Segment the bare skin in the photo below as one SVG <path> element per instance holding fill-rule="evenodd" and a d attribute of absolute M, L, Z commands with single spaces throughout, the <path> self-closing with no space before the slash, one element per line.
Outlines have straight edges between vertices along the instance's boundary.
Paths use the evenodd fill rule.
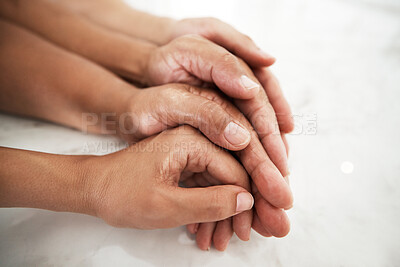
<path fill-rule="evenodd" d="M 171 82 L 183 82 L 194 85 L 215 84 L 229 96 L 237 98 L 234 103 L 247 117 L 256 131 L 266 152 L 254 151 L 261 158 L 271 158 L 265 162 L 259 160 L 260 169 L 271 168 L 271 160 L 285 178 L 288 174 L 286 154 L 288 149 L 285 137 L 279 138 L 279 131 L 289 132 L 293 127 L 289 106 L 283 96 L 276 79 L 268 69 L 261 67 L 271 65 L 275 59 L 259 50 L 250 39 L 223 22 L 212 18 L 175 21 L 165 18 L 160 18 L 128 8 L 122 2 L 103 0 L 99 4 L 89 1 L 61 1 L 54 4 L 49 1 L 26 1 L 23 5 L 15 6 L 3 1 L 2 15 L 71 50 L 79 53 L 103 65 L 118 74 L 148 85 L 156 85 Z M 129 35 L 161 45 L 173 40 L 171 43 L 157 50 L 149 43 L 126 37 Z M 189 33 L 196 33 L 226 48 L 228 50 L 194 36 L 178 37 Z M 241 79 L 243 74 L 258 85 L 246 88 Z M 233 56 L 230 52 L 240 56 L 252 66 L 255 76 L 243 61 Z M 69 13 L 59 7 L 64 5 L 75 12 Z M 254 173 L 254 167 L 248 166 L 251 161 L 245 165 L 248 171 Z M 193 225 L 187 228 L 194 233 L 198 227 Z M 278 207 L 288 208 L 292 205 L 286 206 L 269 202 Z M 136 50 L 143 51 L 143 56 L 137 56 Z M 282 176 L 276 172 L 264 175 Z M 77 16 L 73 13 L 83 15 L 87 20 Z M 254 228 L 259 232 L 265 232 L 258 227 Z M 126 27 L 126 25 L 138 25 L 138 27 Z M 261 191 L 265 197 L 265 189 L 261 187 Z M 78 31 L 80 38 L 74 38 Z M 61 35 L 59 28 L 65 29 Z M 103 28 L 113 29 L 113 33 Z M 263 84 L 264 90 L 258 90 Z M 115 30 L 124 34 L 116 34 Z M 102 39 L 106 42 L 96 42 Z M 268 223 L 263 224 L 268 228 Z"/>
<path fill-rule="evenodd" d="M 260 140 L 264 140 L 265 154 L 278 168 L 284 177 L 289 175 L 285 145 L 279 134 L 279 128 L 274 110 L 264 92 L 260 92 L 261 85 L 248 66 L 224 48 L 217 45 L 206 39 L 194 36 L 185 36 L 176 38 L 170 43 L 160 48 L 153 48 L 149 45 L 135 39 L 129 39 L 127 36 L 105 30 L 63 9 L 49 1 L 23 1 L 22 4 L 16 5 L 6 1 L 2 3 L 1 15 L 39 34 L 47 39 L 97 62 L 123 75 L 127 73 L 127 77 L 151 86 L 169 83 L 184 83 L 194 85 L 214 84 L 229 96 L 240 100 L 235 103 L 247 117 L 259 135 Z M 135 50 L 144 51 L 139 53 Z"/>
<path fill-rule="evenodd" d="M 269 103 L 275 112 L 282 138 L 286 148 L 286 154 L 290 153 L 285 134 L 291 132 L 294 126 L 289 105 L 283 95 L 282 91 L 276 78 L 266 66 L 272 65 L 275 59 L 258 48 L 250 38 L 237 31 L 229 25 L 215 18 L 199 18 L 176 21 L 168 18 L 159 17 L 132 9 L 121 1 L 102 0 L 94 5 L 92 1 L 71 0 L 59 2 L 64 6 L 100 25 L 128 35 L 150 41 L 159 45 L 163 45 L 176 38 L 188 34 L 197 34 L 225 48 L 242 59 L 252 67 L 255 75 L 266 92 L 259 92 L 257 96 L 251 100 L 236 100 L 235 103 L 239 109 L 247 115 L 257 113 L 250 120 L 259 134 L 264 128 L 263 123 L 270 113 Z M 262 235 L 267 237 L 272 235 L 265 219 L 261 221 L 256 212 L 253 222 L 253 228 Z M 207 231 L 200 231 L 198 234 L 202 240 L 206 239 L 211 243 L 213 227 L 207 226 Z M 188 230 L 192 233 L 198 233 L 199 224 L 188 225 Z M 267 142 L 262 142 L 267 151 L 268 146 Z M 140 27 L 131 27 L 137 25 Z M 275 160 L 272 154 L 271 158 Z"/>
<path fill-rule="evenodd" d="M 251 209 L 254 203 L 253 196 L 244 188 L 249 188 L 249 182 L 246 171 L 229 153 L 218 148 L 193 128 L 182 126 L 144 140 L 124 150 L 104 156 L 62 156 L 0 147 L 0 207 L 26 207 L 47 209 L 55 211 L 66 211 L 82 213 L 100 217 L 111 225 L 118 227 L 129 227 L 141 229 L 169 228 L 199 221 L 203 222 L 223 220 Z M 186 181 L 205 175 L 212 177 L 223 185 L 201 188 L 184 188 L 177 186 L 183 174 Z"/>
<path fill-rule="evenodd" d="M 256 76 L 263 86 L 266 92 L 269 101 L 275 110 L 280 129 L 282 133 L 288 133 L 292 131 L 294 126 L 289 105 L 286 100 L 275 76 L 264 66 L 270 66 L 275 62 L 275 58 L 259 49 L 255 43 L 247 36 L 241 33 L 229 25 L 215 18 L 191 18 L 176 21 L 170 18 L 160 17 L 133 9 L 122 1 L 118 0 L 71 0 L 67 1 L 58 1 L 58 6 L 63 6 L 98 25 L 111 30 L 114 32 L 119 32 L 138 39 L 146 40 L 157 45 L 164 45 L 176 38 L 189 34 L 195 34 L 203 37 L 223 47 L 238 57 L 244 60 L 254 71 Z"/>
<path fill-rule="evenodd" d="M 1 27 L 2 40 L 0 49 L 1 57 L 5 59 L 1 68 L 3 74 L 0 78 L 0 82 L 2 86 L 2 95 L 0 102 L 3 110 L 14 113 L 42 118 L 78 128 L 82 127 L 82 113 L 88 112 L 98 114 L 105 112 L 116 112 L 121 115 L 127 112 L 138 114 L 136 106 L 136 112 L 126 107 L 134 108 L 134 95 L 138 96 L 138 92 L 143 95 L 161 90 L 157 87 L 151 90 L 138 90 L 101 68 L 77 56 L 70 54 L 15 26 L 2 22 Z M 191 99 L 200 98 L 209 107 L 219 111 L 225 118 L 218 121 L 227 123 L 233 120 L 239 122 L 243 122 L 243 126 L 247 122 L 238 111 L 228 112 L 226 108 L 229 104 L 221 105 L 222 98 L 213 104 L 205 95 L 207 91 L 180 85 L 170 85 L 169 88 L 176 88 L 161 91 L 170 93 L 177 92 L 187 94 L 186 103 L 190 103 Z M 238 235 L 244 239 L 248 238 L 250 228 L 242 221 L 235 230 Z M 185 110 L 181 112 L 192 112 L 191 118 L 198 118 L 200 122 L 208 121 L 213 122 L 204 112 L 203 117 L 196 109 L 192 111 Z M 218 238 L 214 242 L 217 248 L 224 249 L 227 243 L 226 238 L 218 242 Z M 225 130 L 224 125 L 218 125 L 216 120 L 214 131 Z M 89 130 L 95 132 L 101 130 L 101 122 Z M 217 95 L 210 90 L 211 99 L 216 100 Z M 146 130 L 136 137 L 143 139 L 146 135 Z M 149 97 L 142 97 L 138 103 L 153 98 Z M 219 134 L 214 138 L 215 142 L 224 135 Z M 221 226 L 221 232 L 230 231 L 225 227 Z M 181 123 L 179 118 L 171 114 L 172 118 Z M 165 115 L 168 110 L 163 110 L 158 115 Z M 196 125 L 192 120 L 185 123 Z M 226 219 L 220 223 L 226 226 Z M 151 108 L 152 115 L 157 115 Z M 251 219 L 244 219 L 250 224 Z M 160 123 L 165 123 L 172 120 L 167 120 Z M 7 60 L 8 56 L 14 60 Z M 22 73 L 29 73 L 29 75 L 22 75 Z M 170 127 L 177 125 L 166 125 Z M 236 109 L 231 105 L 232 110 Z M 250 218 L 246 214 L 245 218 Z M 124 105 L 120 103 L 128 103 Z"/>
<path fill-rule="evenodd" d="M 94 6 L 88 1 L 60 1 L 59 5 L 66 5 L 98 25 L 79 19 L 71 14 L 65 14 L 58 8 L 47 1 L 27 1 L 17 13 L 12 13 L 12 9 L 3 8 L 3 15 L 9 19 L 15 19 L 17 23 L 36 31 L 43 36 L 101 64 L 118 74 L 148 85 L 155 85 L 170 82 L 183 82 L 194 85 L 200 85 L 206 83 L 214 83 L 229 96 L 239 98 L 233 102 L 247 117 L 256 131 L 266 151 L 259 152 L 258 148 L 254 151 L 260 160 L 268 156 L 284 177 L 288 174 L 286 155 L 288 148 L 284 136 L 279 139 L 279 131 L 288 132 L 293 128 L 289 107 L 283 96 L 276 79 L 265 66 L 272 64 L 274 59 L 259 50 L 250 39 L 222 22 L 212 18 L 175 21 L 165 18 L 160 18 L 128 8 L 118 1 L 103 0 Z M 108 31 L 104 31 L 100 26 L 118 31 L 127 35 L 145 39 L 159 45 L 175 40 L 161 49 L 155 49 L 151 44 Z M 52 21 L 52 13 L 41 12 L 40 3 L 41 2 L 53 11 L 53 18 L 63 14 L 60 24 L 45 24 L 48 20 Z M 240 79 L 244 73 L 260 86 L 248 90 L 243 87 Z M 224 50 L 195 36 L 190 36 L 174 39 L 187 33 L 196 33 L 228 49 Z M 253 68 L 255 76 L 243 61 L 230 56 L 228 50 L 244 59 Z M 191 51 L 186 48 L 198 47 L 200 43 L 205 43 L 203 51 L 207 51 L 206 55 L 197 50 Z M 83 29 L 85 40 L 72 38 L 68 34 L 74 35 Z M 126 25 L 147 25 L 146 31 L 134 30 L 142 27 L 126 27 Z M 221 71 L 216 71 L 220 76 L 211 74 L 210 67 L 214 68 L 220 66 Z M 65 25 L 71 31 L 64 31 L 62 36 L 57 29 Z M 257 225 L 252 225 L 259 233 L 266 232 Z M 191 55 L 191 61 L 187 62 L 178 60 Z M 135 52 L 139 49 L 143 52 L 143 56 L 139 58 Z M 191 225 L 188 230 L 195 233 L 196 225 Z M 247 170 L 252 172 L 251 161 L 248 161 Z M 268 164 L 263 162 L 259 168 L 264 170 Z M 194 64 L 201 67 L 197 69 L 187 68 Z M 278 207 L 288 208 L 292 205 L 284 206 L 271 202 Z M 265 175 L 282 176 L 275 172 Z M 111 40 L 108 42 L 96 42 L 96 40 Z M 271 228 L 263 219 L 265 228 Z M 231 71 L 223 72 L 227 65 Z M 37 8 L 29 8 L 29 2 Z M 214 59 L 223 57 L 223 62 Z M 122 19 L 115 20 L 115 14 Z M 198 62 L 212 62 L 205 65 Z M 235 146 L 227 148 L 235 151 Z M 209 96 L 210 92 L 205 91 L 205 95 Z M 103 51 L 108 51 L 105 58 Z M 170 62 L 177 64 L 171 67 Z M 263 187 L 261 192 L 268 191 Z M 275 126 L 278 119 L 279 127 Z M 65 43 L 65 36 L 69 42 Z M 226 57 L 230 58 L 227 64 Z"/>

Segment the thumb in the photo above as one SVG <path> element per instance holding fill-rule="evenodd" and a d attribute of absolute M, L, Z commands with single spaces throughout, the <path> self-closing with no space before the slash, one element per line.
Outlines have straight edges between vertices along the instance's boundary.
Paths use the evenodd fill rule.
<path fill-rule="evenodd" d="M 250 193 L 241 187 L 232 185 L 222 185 L 203 188 L 176 188 L 177 192 L 174 196 L 174 200 L 178 209 L 176 213 L 180 224 L 185 224 L 203 222 L 208 222 L 219 221 L 235 215 L 244 211 L 251 209 L 254 203 L 254 199 Z"/>

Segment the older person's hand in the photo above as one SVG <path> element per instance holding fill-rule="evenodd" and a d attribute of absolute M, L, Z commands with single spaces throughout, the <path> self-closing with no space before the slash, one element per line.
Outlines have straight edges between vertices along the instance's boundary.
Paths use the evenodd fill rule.
<path fill-rule="evenodd" d="M 178 49 L 175 56 L 169 57 L 175 60 L 174 64 L 180 69 L 182 76 L 174 75 L 170 82 L 177 82 L 184 78 L 185 82 L 197 85 L 201 82 L 216 84 L 229 96 L 236 97 L 234 102 L 246 116 L 256 131 L 266 151 L 260 151 L 256 149 L 251 153 L 240 153 L 245 158 L 268 158 L 261 161 L 248 160 L 243 162 L 259 189 L 260 194 L 272 204 L 278 208 L 289 208 L 291 204 L 291 197 L 290 190 L 276 191 L 275 195 L 267 195 L 268 189 L 267 181 L 273 180 L 278 181 L 288 174 L 286 152 L 283 141 L 280 137 L 280 131 L 289 132 L 293 127 L 288 105 L 282 94 L 274 76 L 266 69 L 261 67 L 273 64 L 273 58 L 260 52 L 258 48 L 246 37 L 241 39 L 248 40 L 235 45 L 231 40 L 241 34 L 232 29 L 227 31 L 227 25 L 215 19 L 194 19 L 165 24 L 165 33 L 159 35 L 153 34 L 156 38 L 161 37 L 156 43 L 164 43 L 181 35 L 194 32 L 222 45 L 229 49 L 224 51 L 219 47 L 225 54 L 223 61 L 218 63 L 219 58 L 215 58 L 212 63 L 203 65 L 207 67 L 214 64 L 221 67 L 219 76 L 211 75 L 211 80 L 206 76 L 213 73 L 213 68 L 196 69 L 197 64 L 201 65 L 201 60 L 214 59 L 206 56 L 196 61 L 196 57 L 190 57 L 189 63 L 182 57 L 178 60 L 180 53 L 184 54 L 182 49 Z M 105 66 L 123 76 L 153 84 L 161 83 L 149 75 L 143 80 L 143 71 L 147 71 L 152 67 L 148 64 L 154 56 L 147 60 L 154 49 L 151 45 L 109 32 L 85 20 L 79 20 L 77 16 L 61 12 L 57 7 L 48 9 L 41 9 L 39 3 L 54 7 L 53 3 L 46 1 L 39 1 L 30 9 L 23 4 L 19 10 L 12 6 L 2 9 L 2 15 L 38 33 L 44 37 L 75 52 L 79 53 Z M 266 218 L 270 217 L 263 209 L 258 212 L 254 221 L 262 223 L 252 225 L 260 233 L 274 233 Z M 265 87 L 266 95 L 263 89 L 257 90 L 251 82 L 259 83 L 252 74 L 237 77 L 239 74 L 251 70 L 239 59 L 233 60 L 233 55 L 228 50 L 235 53 L 251 64 L 256 75 Z M 177 44 L 183 44 L 182 39 L 189 38 L 183 36 L 165 47 L 170 48 Z M 138 57 L 134 52 L 141 47 L 144 55 Z M 84 37 L 83 41 L 72 37 L 77 35 Z M 164 74 L 168 78 L 170 73 L 167 68 Z M 60 28 L 66 29 L 61 36 L 59 33 Z M 63 20 L 58 19 L 60 12 L 63 13 Z M 265 174 L 265 170 L 271 168 L 272 172 Z M 222 68 L 224 61 L 226 65 L 229 69 Z M 205 47 L 213 45 L 218 46 L 209 42 Z M 279 112 L 277 119 L 274 111 Z M 42 14 L 42 10 L 51 11 Z M 281 204 L 277 199 L 277 194 L 280 198 Z M 54 23 L 44 23 L 52 20 Z M 278 119 L 279 129 L 276 123 Z M 166 77 L 155 77 L 161 79 Z M 165 51 L 169 49 L 159 49 Z"/>
<path fill-rule="evenodd" d="M 248 121 L 233 104 L 226 100 L 222 95 L 211 89 L 195 87 L 183 84 L 167 84 L 161 86 L 140 90 L 132 90 L 132 96 L 120 103 L 114 125 L 120 136 L 131 142 L 137 141 L 160 132 L 167 128 L 175 127 L 182 124 L 188 124 L 197 128 L 214 143 L 231 150 L 235 150 L 241 162 L 260 189 L 258 194 L 257 203 L 259 218 L 255 218 L 257 227 L 257 221 L 267 226 L 270 235 L 283 236 L 287 234 L 289 227 L 289 222 L 283 211 L 278 207 L 289 208 L 292 202 L 292 196 L 289 186 L 281 177 L 279 171 L 268 158 L 262 145 L 256 133 Z M 209 223 L 200 227 L 198 238 L 199 247 L 204 248 L 210 246 L 212 240 L 217 248 L 224 248 L 230 237 L 226 236 L 222 242 L 220 237 L 216 239 L 212 239 L 212 235 L 215 228 L 229 229 L 231 226 L 225 222 L 219 222 L 218 225 L 214 223 Z M 240 239 L 248 240 L 250 235 L 251 219 L 242 213 L 239 218 L 233 217 L 233 229 Z M 206 186 L 213 185 L 212 181 L 200 178 L 193 181 L 189 186 Z M 99 130 L 104 128 L 101 123 L 96 123 L 95 127 Z M 225 230 L 224 233 L 230 233 L 230 230 Z M 219 227 L 219 223 L 225 225 Z M 217 243 L 221 241 L 224 245 Z"/>
<path fill-rule="evenodd" d="M 294 126 L 290 108 L 284 96 L 275 76 L 266 67 L 271 65 L 275 62 L 275 58 L 261 50 L 250 37 L 238 31 L 230 25 L 218 19 L 210 17 L 202 18 L 190 18 L 179 20 L 174 20 L 170 18 L 157 16 L 136 10 L 132 8 L 120 0 L 99 0 L 95 2 L 88 0 L 70 0 L 66 1 L 58 1 L 57 5 L 64 7 L 81 16 L 102 27 L 137 38 L 149 41 L 158 45 L 164 45 L 176 38 L 190 34 L 195 34 L 203 37 L 223 47 L 246 62 L 253 70 L 265 90 L 269 101 L 276 112 L 280 130 L 283 134 L 291 132 Z"/>
<path fill-rule="evenodd" d="M 93 63 L 59 48 L 23 29 L 12 24 L 0 20 L 0 32 L 5 37 L 1 44 L 0 55 L 4 60 L 0 65 L 1 72 L 0 81 L 2 92 L 0 99 L 1 109 L 4 111 L 41 118 L 91 132 L 102 133 L 117 133 L 132 143 L 172 127 L 182 124 L 189 124 L 200 129 L 206 136 L 223 147 L 233 150 L 239 150 L 249 146 L 257 150 L 263 150 L 249 123 L 239 111 L 228 101 L 214 90 L 178 84 L 171 84 L 140 90 L 128 84 L 109 72 Z M 251 227 L 252 211 L 250 210 L 233 217 L 233 229 L 241 239 L 248 240 Z M 218 223 L 221 233 L 232 233 L 232 226 L 227 219 Z M 221 239 L 222 234 L 218 238 L 214 238 L 214 243 L 217 248 L 224 249 L 230 236 Z M 199 246 L 203 248 L 210 245 L 209 237 L 205 236 L 203 241 L 199 240 Z M 281 180 L 271 182 L 271 187 L 283 182 L 283 190 L 288 190 L 287 185 Z M 195 180 L 197 184 L 201 184 L 204 177 L 196 176 Z M 90 117 L 96 117 L 98 121 L 81 120 Z M 188 181 L 188 187 L 194 184 Z M 205 180 L 212 183 L 216 180 Z"/>

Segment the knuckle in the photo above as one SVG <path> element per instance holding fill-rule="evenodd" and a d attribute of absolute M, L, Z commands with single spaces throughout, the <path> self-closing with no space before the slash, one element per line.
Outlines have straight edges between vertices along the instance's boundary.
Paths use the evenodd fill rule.
<path fill-rule="evenodd" d="M 265 159 L 262 161 L 253 168 L 249 170 L 249 174 L 252 179 L 257 179 L 257 177 L 260 177 L 263 173 L 263 165 L 264 167 L 268 163 L 266 159 Z"/>
<path fill-rule="evenodd" d="M 146 202 L 145 208 L 140 211 L 143 220 L 149 223 L 148 224 L 154 227 L 158 227 L 165 223 L 170 221 L 170 218 L 173 218 L 173 205 L 164 197 L 158 194 L 152 194 L 147 197 Z"/>
<path fill-rule="evenodd" d="M 164 98 L 168 99 L 175 96 L 179 91 L 180 85 L 175 86 L 174 84 L 170 84 L 167 86 L 163 86 L 158 94 Z"/>
<path fill-rule="evenodd" d="M 189 89 L 188 89 L 190 86 L 182 84 L 169 84 L 168 86 L 164 86 L 159 92 L 158 97 L 162 99 L 163 100 L 159 102 L 166 103 L 165 108 L 171 107 L 182 104 L 183 102 L 187 100 L 188 97 L 190 97 Z M 162 106 L 158 106 L 159 109 Z"/>
<path fill-rule="evenodd" d="M 197 120 L 203 124 L 198 127 L 201 127 L 203 131 L 207 130 L 206 134 L 212 135 L 217 134 L 224 130 L 224 128 L 231 120 L 230 116 L 225 112 L 221 106 L 211 100 L 205 99 L 203 103 L 198 107 L 197 112 Z"/>
<path fill-rule="evenodd" d="M 168 138 L 169 136 L 169 142 L 173 143 L 173 146 L 174 150 L 178 150 L 182 153 L 183 150 L 188 150 L 199 149 L 199 148 L 203 143 L 207 142 L 207 139 L 195 128 L 189 125 L 182 125 L 180 126 L 175 128 L 169 131 Z"/>
<path fill-rule="evenodd" d="M 197 129 L 189 125 L 183 125 L 178 128 L 181 128 L 183 134 L 184 134 L 189 138 L 196 138 L 194 139 L 202 138 L 202 136 Z"/>
<path fill-rule="evenodd" d="M 223 63 L 224 64 L 228 66 L 237 65 L 239 62 L 236 56 L 235 56 L 229 52 L 225 51 L 221 56 L 221 60 Z"/>

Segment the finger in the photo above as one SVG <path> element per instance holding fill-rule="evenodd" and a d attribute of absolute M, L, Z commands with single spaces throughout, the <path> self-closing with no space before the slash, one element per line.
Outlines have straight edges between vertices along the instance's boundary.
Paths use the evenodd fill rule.
<path fill-rule="evenodd" d="M 264 228 L 263 224 L 262 224 L 260 219 L 256 212 L 254 212 L 253 222 L 252 227 L 256 232 L 265 237 L 271 237 L 272 235 L 268 230 Z"/>
<path fill-rule="evenodd" d="M 252 138 L 248 146 L 237 153 L 243 165 L 253 180 L 259 187 L 262 195 L 273 205 L 280 208 L 287 208 L 292 206 L 293 199 L 291 191 L 279 170 L 271 160 L 269 157 L 270 154 L 274 156 L 276 161 L 279 161 L 275 158 L 282 158 L 281 153 L 286 159 L 286 151 L 278 130 L 278 141 L 275 135 L 267 134 L 269 139 L 270 140 L 275 141 L 279 144 L 268 142 L 269 153 L 267 154 L 264 148 L 259 139 L 259 137 L 253 129 L 251 133 Z M 238 110 L 231 102 L 225 102 L 225 110 L 249 129 L 252 128 L 249 122 Z M 214 92 L 211 90 L 203 88 L 201 92 L 203 96 L 216 99 L 216 101 L 219 101 Z M 240 103 L 247 112 L 253 111 L 252 106 L 249 107 L 249 103 Z M 264 108 L 264 104 L 262 104 L 258 101 L 256 107 Z M 257 121 L 257 118 L 248 116 L 254 120 Z M 249 100 L 239 100 L 242 101 L 251 101 Z"/>
<path fill-rule="evenodd" d="M 211 185 L 205 177 L 201 174 L 195 174 L 193 178 L 200 187 L 206 187 Z"/>
<path fill-rule="evenodd" d="M 257 78 L 262 85 L 265 91 L 272 106 L 275 111 L 280 130 L 284 133 L 290 133 L 294 128 L 294 123 L 290 107 L 287 101 L 284 96 L 278 81 L 276 78 L 268 68 L 258 68 L 254 69 L 254 73 Z"/>
<path fill-rule="evenodd" d="M 202 223 L 199 227 L 198 232 L 197 230 L 196 240 L 198 247 L 203 250 L 210 250 L 212 239 L 213 234 L 217 223 L 215 222 L 210 222 L 208 223 Z"/>
<path fill-rule="evenodd" d="M 209 184 L 210 185 L 221 185 L 221 182 L 216 179 L 211 175 L 207 172 L 205 172 L 204 171 L 203 176 L 207 181 Z"/>
<path fill-rule="evenodd" d="M 244 113 L 255 129 L 268 155 L 272 161 L 278 168 L 284 177 L 290 172 L 288 170 L 287 156 L 284 144 L 280 136 L 280 132 L 275 111 L 271 104 L 267 95 L 262 89 L 256 98 L 245 100 L 236 100 L 237 105 Z M 246 64 L 240 59 L 240 61 L 244 69 L 248 69 L 251 77 L 253 74 Z"/>
<path fill-rule="evenodd" d="M 232 217 L 224 220 L 217 223 L 216 232 L 213 236 L 214 244 L 217 249 L 221 251 L 225 250 L 233 233 L 232 222 Z M 248 240 L 250 234 L 251 228 L 248 226 L 251 225 L 251 221 L 249 221 L 249 215 L 244 216 L 240 215 L 235 216 L 235 231 L 239 237 L 243 240 Z M 192 179 L 197 181 L 196 184 L 205 187 L 205 186 L 216 185 L 220 184 L 221 182 L 217 180 L 211 175 L 207 171 L 202 173 L 197 173 L 193 175 Z M 189 224 L 187 227 L 189 232 L 193 234 L 196 233 L 199 226 L 199 224 Z"/>
<path fill-rule="evenodd" d="M 149 108 L 146 112 L 149 116 L 143 116 L 142 122 L 137 123 L 142 129 L 138 134 L 137 138 L 141 138 L 158 133 L 168 127 L 175 127 L 179 125 L 186 124 L 190 125 L 198 129 L 214 143 L 227 149 L 232 150 L 240 150 L 247 146 L 250 140 L 250 132 L 237 119 L 225 111 L 223 104 L 212 100 L 202 96 L 198 93 L 202 89 L 190 86 L 178 84 L 171 84 L 166 87 L 154 87 L 143 91 L 154 90 L 154 93 L 165 100 L 163 107 Z M 148 96 L 145 91 L 139 98 Z M 156 125 L 153 121 L 157 121 Z"/>
<path fill-rule="evenodd" d="M 253 217 L 252 228 L 261 235 L 265 237 L 270 237 L 273 235 L 268 231 L 270 230 L 265 229 L 257 213 L 257 211 L 254 207 Z M 259 194 L 258 188 L 257 187 L 253 181 L 251 184 L 252 192 L 252 194 L 255 195 Z"/>
<path fill-rule="evenodd" d="M 285 146 L 286 152 L 287 157 L 289 157 L 289 144 L 286 137 L 284 133 L 281 133 L 282 140 Z"/>
<path fill-rule="evenodd" d="M 255 197 L 256 201 L 255 204 L 255 208 L 259 217 L 261 223 L 267 231 L 269 231 L 273 236 L 278 237 L 284 237 L 289 233 L 290 229 L 290 223 L 288 218 L 285 212 L 281 209 L 274 207 L 258 194 L 257 193 Z"/>
<path fill-rule="evenodd" d="M 250 65 L 255 67 L 266 66 L 270 66 L 275 62 L 275 58 L 259 49 L 252 39 L 238 31 L 230 25 L 216 19 L 213 19 L 210 26 L 206 30 L 204 34 L 206 38 L 223 47 L 244 60 Z"/>
<path fill-rule="evenodd" d="M 248 100 L 236 100 L 234 101 L 239 108 L 249 120 L 256 132 L 258 138 L 261 142 L 270 159 L 282 174 L 284 176 L 288 175 L 289 171 L 285 146 L 282 140 L 274 111 L 266 96 L 265 92 L 260 92 L 259 96 L 256 98 Z"/>
<path fill-rule="evenodd" d="M 222 150 L 218 150 L 213 153 L 208 153 L 209 162 L 207 168 L 207 172 L 202 173 L 202 177 L 209 177 L 208 180 L 214 180 L 214 184 L 217 184 L 217 182 L 224 184 L 231 184 L 240 186 L 249 191 L 250 191 L 250 185 L 249 180 L 247 174 L 243 168 L 230 154 Z M 248 210 L 237 215 L 233 219 L 233 228 L 236 234 L 241 240 L 245 241 L 249 240 L 250 236 L 251 227 L 252 221 L 252 210 Z M 212 151 L 209 146 L 214 146 L 209 143 L 207 143 L 208 148 L 201 150 L 203 151 L 205 150 Z M 231 176 L 227 176 L 229 170 L 237 172 Z M 188 164 L 187 169 L 191 169 L 193 167 Z M 195 167 L 191 170 L 195 171 Z"/>
<path fill-rule="evenodd" d="M 244 69 L 238 58 L 224 48 L 208 40 L 196 35 L 188 35 L 175 40 L 178 40 L 170 45 L 176 46 L 172 49 L 180 51 L 174 57 L 175 62 L 179 64 L 183 69 L 197 78 L 206 82 L 213 83 L 225 93 L 231 97 L 241 99 L 249 99 L 254 97 L 260 89 L 260 85 L 248 69 Z M 179 82 L 188 82 L 185 80 L 180 81 L 178 77 Z"/>
<path fill-rule="evenodd" d="M 177 220 L 182 224 L 187 224 L 199 222 L 206 222 L 219 221 L 251 209 L 253 205 L 253 199 L 250 193 L 249 193 L 239 186 L 227 185 L 223 186 L 215 186 L 204 188 L 176 188 L 174 195 L 174 200 Z"/>
<path fill-rule="evenodd" d="M 264 149 L 259 140 L 254 137 L 247 148 L 237 153 L 243 164 L 257 186 L 262 196 L 273 205 L 280 208 L 291 208 L 293 201 L 293 197 L 290 188 L 284 179 L 280 172 L 266 154 Z"/>
<path fill-rule="evenodd" d="M 232 218 L 228 218 L 226 219 L 218 222 L 215 230 L 213 236 L 213 242 L 216 249 L 220 251 L 224 251 L 226 249 L 233 234 L 232 222 Z"/>
<path fill-rule="evenodd" d="M 250 183 L 246 172 L 243 168 L 240 163 L 236 161 L 232 155 L 210 143 L 207 139 L 194 129 L 190 127 L 178 127 L 176 129 L 164 132 L 160 135 L 170 134 L 175 136 L 180 130 L 181 142 L 183 149 L 180 149 L 180 157 L 182 160 L 178 166 L 175 184 L 178 184 L 181 172 L 206 172 L 225 185 L 214 186 L 205 188 L 182 188 L 172 187 L 171 190 L 174 190 L 172 201 L 175 203 L 178 213 L 177 219 L 184 224 L 203 222 L 218 221 L 230 217 L 246 210 L 250 210 L 253 201 L 250 192 Z M 250 212 L 245 215 L 250 217 L 250 228 L 251 224 L 252 213 Z M 174 143 L 175 147 L 180 144 Z"/>
<path fill-rule="evenodd" d="M 186 227 L 189 232 L 189 233 L 194 234 L 196 234 L 198 230 L 199 224 L 197 223 L 193 223 L 195 224 L 190 224 L 186 225 Z"/>
<path fill-rule="evenodd" d="M 183 182 L 185 188 L 186 187 L 190 188 L 193 187 L 197 187 L 201 186 L 194 180 L 196 179 L 188 179 Z"/>

